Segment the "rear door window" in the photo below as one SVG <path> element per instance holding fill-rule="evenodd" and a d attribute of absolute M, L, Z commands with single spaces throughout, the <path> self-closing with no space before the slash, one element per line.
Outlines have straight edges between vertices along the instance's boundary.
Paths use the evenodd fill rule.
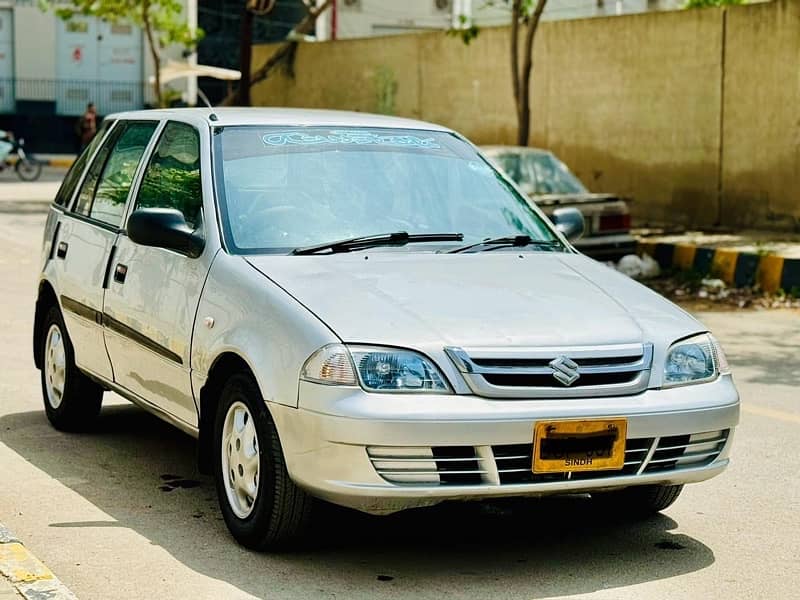
<path fill-rule="evenodd" d="M 114 226 L 120 226 L 128 195 L 135 173 L 147 146 L 157 126 L 156 122 L 129 123 L 116 143 L 99 178 L 90 212 L 90 217 Z"/>
<path fill-rule="evenodd" d="M 154 121 L 121 123 L 113 129 L 98 152 L 88 171 L 78 194 L 74 212 L 112 226 L 120 225 L 126 201 L 136 169 L 158 124 Z"/>

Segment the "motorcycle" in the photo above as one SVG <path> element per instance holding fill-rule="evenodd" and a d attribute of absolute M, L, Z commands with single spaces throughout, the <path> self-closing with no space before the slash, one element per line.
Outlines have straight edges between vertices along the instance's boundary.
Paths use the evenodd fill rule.
<path fill-rule="evenodd" d="M 24 146 L 24 138 L 6 140 L 12 144 L 12 149 L 6 157 L 2 169 L 13 166 L 18 177 L 23 181 L 35 181 L 40 177 L 42 170 L 42 163 L 31 154 L 26 153 Z M 10 157 L 16 157 L 15 161 Z"/>

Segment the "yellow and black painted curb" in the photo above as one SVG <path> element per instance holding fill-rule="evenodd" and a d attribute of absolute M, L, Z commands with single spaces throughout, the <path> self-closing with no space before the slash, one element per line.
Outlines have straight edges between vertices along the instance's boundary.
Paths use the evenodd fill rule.
<path fill-rule="evenodd" d="M 49 600 L 77 600 L 75 596 L 66 588 L 50 570 L 29 551 L 25 547 L 5 526 L 0 523 L 0 576 L 5 577 L 21 596 L 28 600 L 40 600 L 45 598 Z"/>
<path fill-rule="evenodd" d="M 662 269 L 674 268 L 685 271 L 695 271 L 701 274 L 719 278 L 729 285 L 737 287 L 746 287 L 758 284 L 762 290 L 773 293 L 782 290 L 786 292 L 800 292 L 800 259 L 793 259 L 772 255 L 762 255 L 723 248 L 707 248 L 689 244 L 678 244 L 647 242 L 639 241 L 637 251 L 639 255 L 646 254 L 654 258 Z"/>
<path fill-rule="evenodd" d="M 75 160 L 75 157 L 56 157 L 48 159 L 47 162 L 48 166 L 54 167 L 67 168 L 71 167 Z"/>
<path fill-rule="evenodd" d="M 43 164 L 47 166 L 62 168 L 70 168 L 77 158 L 73 156 L 59 156 L 38 160 Z M 17 161 L 17 157 L 9 157 L 8 162 L 12 165 L 16 164 Z"/>

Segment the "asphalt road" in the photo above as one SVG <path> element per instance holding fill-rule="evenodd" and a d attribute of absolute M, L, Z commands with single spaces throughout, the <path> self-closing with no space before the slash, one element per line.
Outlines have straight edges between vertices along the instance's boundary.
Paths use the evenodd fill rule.
<path fill-rule="evenodd" d="M 44 205 L 17 204 L 0 188 L 0 322 L 3 334 L 0 343 L 0 518 L 81 599 L 191 598 L 195 600 L 226 598 L 539 598 L 570 597 L 659 599 L 692 598 L 797 598 L 800 591 L 800 479 L 796 452 L 800 444 L 800 315 L 796 312 L 720 312 L 699 315 L 715 331 L 727 349 L 743 398 L 742 423 L 737 432 L 731 469 L 717 479 L 687 487 L 679 501 L 664 514 L 644 523 L 609 522 L 592 512 L 585 498 L 486 505 L 456 504 L 379 519 L 348 512 L 332 513 L 330 526 L 321 528 L 316 548 L 280 556 L 244 551 L 231 540 L 218 513 L 212 480 L 195 472 L 194 441 L 131 405 L 109 396 L 96 432 L 70 436 L 51 429 L 43 414 L 38 377 L 31 360 L 30 335 Z"/>

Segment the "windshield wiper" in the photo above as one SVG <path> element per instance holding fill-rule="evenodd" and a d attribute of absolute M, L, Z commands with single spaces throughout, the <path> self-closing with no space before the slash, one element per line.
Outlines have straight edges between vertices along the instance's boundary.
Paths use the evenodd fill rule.
<path fill-rule="evenodd" d="M 330 254 L 344 252 L 348 252 L 382 246 L 401 246 L 412 243 L 458 241 L 463 241 L 463 233 L 447 233 L 413 234 L 402 231 L 392 233 L 357 237 L 305 247 L 296 248 L 290 252 L 294 255 L 307 255 L 320 253 L 326 251 Z"/>
<path fill-rule="evenodd" d="M 502 247 L 516 247 L 535 246 L 543 248 L 559 248 L 563 246 L 559 240 L 540 240 L 534 239 L 527 235 L 519 235 L 517 236 L 509 236 L 494 238 L 489 238 L 476 243 L 458 247 L 447 251 L 447 253 L 457 253 L 466 252 L 473 249 L 481 248 L 477 251 L 492 250 Z"/>

